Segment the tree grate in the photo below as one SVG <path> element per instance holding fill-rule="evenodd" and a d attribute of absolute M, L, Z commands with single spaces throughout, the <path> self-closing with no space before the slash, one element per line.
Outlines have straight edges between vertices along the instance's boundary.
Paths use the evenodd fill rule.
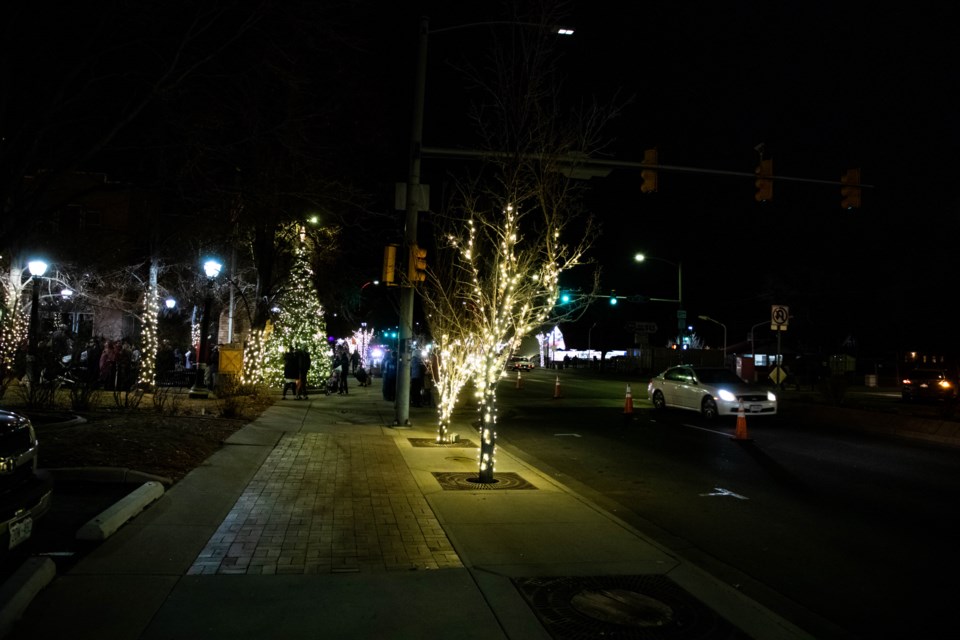
<path fill-rule="evenodd" d="M 478 472 L 432 472 L 443 490 L 536 490 L 537 488 L 516 473 L 510 472 L 495 472 L 493 483 L 479 483 Z"/>
<path fill-rule="evenodd" d="M 432 438 L 407 438 L 413 447 L 454 448 L 477 448 L 477 445 L 468 439 L 460 440 L 448 443 L 441 443 Z"/>

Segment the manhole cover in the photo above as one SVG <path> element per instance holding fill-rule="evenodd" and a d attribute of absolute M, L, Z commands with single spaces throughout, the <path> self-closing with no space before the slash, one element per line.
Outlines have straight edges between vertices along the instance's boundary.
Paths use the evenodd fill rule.
<path fill-rule="evenodd" d="M 453 448 L 475 448 L 478 446 L 469 440 L 464 439 L 449 443 L 440 443 L 431 438 L 408 438 L 408 441 L 415 447 Z"/>
<path fill-rule="evenodd" d="M 538 489 L 514 472 L 499 472 L 494 474 L 494 483 L 483 483 L 479 481 L 478 474 L 474 472 L 432 472 L 443 490 L 473 490 L 484 489 L 507 490 L 533 490 Z"/>
<path fill-rule="evenodd" d="M 749 637 L 665 576 L 659 575 L 515 578 L 513 582 L 549 634 L 556 639 L 584 640 L 603 637 L 631 640 L 659 640 L 663 639 L 704 640 L 708 639 L 745 640 Z"/>

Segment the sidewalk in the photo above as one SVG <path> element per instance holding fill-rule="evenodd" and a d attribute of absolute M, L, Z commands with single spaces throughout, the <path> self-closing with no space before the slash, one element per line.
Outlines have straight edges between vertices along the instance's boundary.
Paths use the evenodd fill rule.
<path fill-rule="evenodd" d="M 391 427 L 393 408 L 375 387 L 351 389 L 349 396 L 314 396 L 308 401 L 279 400 L 258 419 L 234 434 L 224 447 L 37 596 L 9 638 L 53 637 L 131 639 L 210 638 L 528 638 L 595 637 L 619 632 L 627 637 L 672 637 L 794 639 L 810 636 L 650 540 L 500 447 L 494 485 L 476 484 L 476 433 L 468 425 L 456 425 L 460 444 L 434 445 L 434 410 L 411 408 L 412 427 Z"/>

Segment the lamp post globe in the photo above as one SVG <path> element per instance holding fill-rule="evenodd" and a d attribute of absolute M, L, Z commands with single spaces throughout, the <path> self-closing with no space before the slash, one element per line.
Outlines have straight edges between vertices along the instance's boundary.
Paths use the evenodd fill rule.
<path fill-rule="evenodd" d="M 28 351 L 26 360 L 27 368 L 27 380 L 34 385 L 38 380 L 39 371 L 37 365 L 39 322 L 39 297 L 40 285 L 39 280 L 46 272 L 48 265 L 44 260 L 35 259 L 27 263 L 28 270 L 32 277 L 32 290 L 30 318 L 28 330 Z"/>
<path fill-rule="evenodd" d="M 203 264 L 204 271 L 208 279 L 200 325 L 200 340 L 196 375 L 193 386 L 189 392 L 189 397 L 196 399 L 207 399 L 209 394 L 205 382 L 205 374 L 209 365 L 208 342 L 208 334 L 209 319 L 212 303 L 212 293 L 214 282 L 222 267 L 221 263 L 215 260 L 208 260 Z"/>

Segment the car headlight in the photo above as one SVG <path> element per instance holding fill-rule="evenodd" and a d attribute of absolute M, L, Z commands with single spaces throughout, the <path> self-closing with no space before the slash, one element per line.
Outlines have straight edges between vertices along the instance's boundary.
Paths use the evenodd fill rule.
<path fill-rule="evenodd" d="M 777 399 L 775 394 L 771 391 L 767 391 L 767 400 L 772 402 L 776 402 Z"/>
<path fill-rule="evenodd" d="M 941 388 L 948 389 L 952 387 L 951 383 L 947 380 L 940 380 L 939 384 Z"/>
<path fill-rule="evenodd" d="M 732 402 L 737 400 L 736 396 L 728 390 L 722 389 L 718 391 L 718 397 L 722 400 L 726 402 Z"/>

